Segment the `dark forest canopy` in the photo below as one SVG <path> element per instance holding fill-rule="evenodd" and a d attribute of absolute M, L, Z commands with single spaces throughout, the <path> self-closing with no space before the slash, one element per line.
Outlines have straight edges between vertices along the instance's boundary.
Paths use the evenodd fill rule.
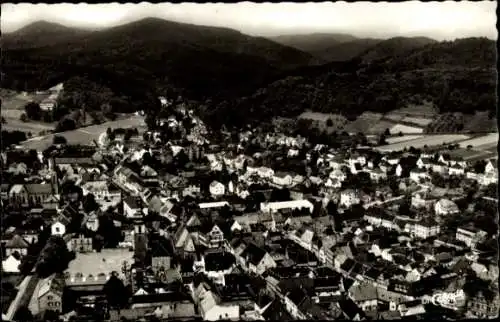
<path fill-rule="evenodd" d="M 8 35 L 2 58 L 5 87 L 19 90 L 47 88 L 61 82 L 72 80 L 73 88 L 81 87 L 91 93 L 105 88 L 96 100 L 91 96 L 70 99 L 98 109 L 111 105 L 126 112 L 137 110 L 159 111 L 158 95 L 189 100 L 205 120 L 216 126 L 241 120 L 246 122 L 268 120 L 275 116 L 295 116 L 307 109 L 320 112 L 358 115 L 365 111 L 385 112 L 411 104 L 431 102 L 442 112 L 453 112 L 496 111 L 496 47 L 494 41 L 484 38 L 471 38 L 440 42 L 424 38 L 394 38 L 376 43 L 358 56 L 343 62 L 334 62 L 321 65 L 311 54 L 261 38 L 247 36 L 231 29 L 197 26 L 150 18 L 97 32 L 81 33 L 76 36 L 31 47 L 12 45 L 12 35 Z M 89 86 L 82 78 L 98 85 Z"/>

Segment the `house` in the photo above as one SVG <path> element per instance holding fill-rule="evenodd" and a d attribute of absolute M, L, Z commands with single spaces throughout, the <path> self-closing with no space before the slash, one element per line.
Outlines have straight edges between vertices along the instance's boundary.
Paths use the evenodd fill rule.
<path fill-rule="evenodd" d="M 38 292 L 36 295 L 39 309 L 39 312 L 44 312 L 48 310 L 59 312 L 62 312 L 62 300 L 64 285 L 65 285 L 63 277 L 57 274 L 54 274 L 42 280 L 39 285 Z"/>
<path fill-rule="evenodd" d="M 378 296 L 377 287 L 370 283 L 355 281 L 348 290 L 348 295 L 351 300 L 362 310 L 366 313 L 376 311 L 378 307 Z"/>
<path fill-rule="evenodd" d="M 454 175 L 458 176 L 466 174 L 465 173 L 465 169 L 461 166 L 458 164 L 456 164 L 448 168 L 448 174 L 450 175 Z"/>
<path fill-rule="evenodd" d="M 20 272 L 19 267 L 22 261 L 13 254 L 10 254 L 6 259 L 2 261 L 2 267 L 3 273 L 13 273 L 15 274 Z"/>
<path fill-rule="evenodd" d="M 78 236 L 73 236 L 67 244 L 68 249 L 69 251 L 73 251 L 77 253 L 83 253 L 92 252 L 93 250 L 92 238 L 91 237 L 87 237 L 83 234 L 79 234 Z"/>
<path fill-rule="evenodd" d="M 257 174 L 259 177 L 267 179 L 271 179 L 274 175 L 274 171 L 272 169 L 265 167 L 260 167 L 256 168 L 248 166 L 247 169 L 247 175 Z"/>
<path fill-rule="evenodd" d="M 267 269 L 272 268 L 277 266 L 276 263 L 268 252 L 254 244 L 255 243 L 250 243 L 241 254 L 240 257 L 244 267 L 246 267 L 252 273 L 260 275 L 264 273 Z"/>
<path fill-rule="evenodd" d="M 347 208 L 360 203 L 360 197 L 358 192 L 353 190 L 354 189 L 347 189 L 343 191 L 342 191 L 340 195 L 340 205 Z"/>
<path fill-rule="evenodd" d="M 428 157 L 424 157 L 422 156 L 417 160 L 416 165 L 421 169 L 428 169 L 431 167 L 432 163 L 432 159 Z"/>
<path fill-rule="evenodd" d="M 492 298 L 487 298 L 482 290 L 478 290 L 480 291 L 474 296 L 468 298 L 467 303 L 467 311 L 471 313 L 474 317 L 478 318 L 489 319 L 493 319 L 498 318 L 500 303 L 499 295 L 498 291 L 494 291 Z"/>
<path fill-rule="evenodd" d="M 458 207 L 452 200 L 442 198 L 434 205 L 434 210 L 437 215 L 447 215 L 456 214 L 460 212 Z"/>
<path fill-rule="evenodd" d="M 60 220 L 56 220 L 51 226 L 51 234 L 54 235 L 58 235 L 63 236 L 66 232 L 66 225 L 61 222 Z"/>
<path fill-rule="evenodd" d="M 276 172 L 273 177 L 272 180 L 274 184 L 285 187 L 292 185 L 293 179 L 291 175 L 287 173 L 283 172 Z"/>
<path fill-rule="evenodd" d="M 5 243 L 5 246 L 6 256 L 9 256 L 17 252 L 19 255 L 23 256 L 27 255 L 29 244 L 24 238 L 17 234 L 15 234 L 10 240 Z"/>
<path fill-rule="evenodd" d="M 420 183 L 422 179 L 423 180 L 427 180 L 430 179 L 430 176 L 426 170 L 417 168 L 410 171 L 410 179 L 417 183 Z"/>
<path fill-rule="evenodd" d="M 172 265 L 172 259 L 174 255 L 174 251 L 173 246 L 170 242 L 170 240 L 165 238 L 161 236 L 155 236 L 155 238 L 150 238 L 149 244 L 150 243 L 149 247 L 151 250 L 151 268 L 156 276 L 160 271 L 166 271 L 170 269 Z"/>
<path fill-rule="evenodd" d="M 439 235 L 440 231 L 440 225 L 436 221 L 431 218 L 426 218 L 418 222 L 412 222 L 406 224 L 404 230 L 409 233 L 413 236 L 419 238 L 425 239 L 431 237 Z"/>
<path fill-rule="evenodd" d="M 311 214 L 313 212 L 314 206 L 310 201 L 306 200 L 290 200 L 292 201 L 272 202 L 265 202 L 261 203 L 260 208 L 261 212 L 267 212 L 274 213 L 280 210 L 308 209 Z"/>
<path fill-rule="evenodd" d="M 99 226 L 99 222 L 97 213 L 94 211 L 86 215 L 83 221 L 83 225 L 88 229 L 95 232 L 98 230 Z"/>
<path fill-rule="evenodd" d="M 237 301 L 223 300 L 223 297 L 227 298 L 224 294 L 224 288 L 217 288 L 214 284 L 207 280 L 207 278 L 204 274 L 200 274 L 195 279 L 193 285 L 193 297 L 198 307 L 198 310 L 203 320 L 207 321 L 228 320 L 238 320 L 240 317 L 241 306 Z"/>
<path fill-rule="evenodd" d="M 487 174 L 491 173 L 497 175 L 498 175 L 498 165 L 497 160 L 489 159 L 485 167 L 484 173 Z"/>
<path fill-rule="evenodd" d="M 123 200 L 123 212 L 126 217 L 129 218 L 133 217 L 141 213 L 142 209 L 141 208 L 140 199 L 132 197 L 133 196 L 129 196 Z"/>
<path fill-rule="evenodd" d="M 217 181 L 213 181 L 210 185 L 209 188 L 210 194 L 214 197 L 220 197 L 224 195 L 225 193 L 225 186 L 221 183 Z"/>
<path fill-rule="evenodd" d="M 469 247 L 473 247 L 486 238 L 487 234 L 487 233 L 481 230 L 476 228 L 472 225 L 464 225 L 466 226 L 459 227 L 457 228 L 456 235 L 456 239 L 463 242 Z"/>
<path fill-rule="evenodd" d="M 336 179 L 341 182 L 345 181 L 346 177 L 346 175 L 342 170 L 338 169 L 335 169 L 329 173 L 329 178 L 334 179 Z"/>
<path fill-rule="evenodd" d="M 198 233 L 198 240 L 199 244 L 209 248 L 216 248 L 220 246 L 225 240 L 223 231 L 221 229 L 217 224 L 210 225 L 208 222 L 200 227 L 200 231 Z"/>
<path fill-rule="evenodd" d="M 52 184 L 16 184 L 11 187 L 9 194 L 9 198 L 11 202 L 15 202 L 23 204 L 41 204 L 44 200 L 48 198 L 54 194 L 54 190 Z"/>
<path fill-rule="evenodd" d="M 111 200 L 111 199 L 115 200 L 121 198 L 121 192 L 118 190 L 111 190 L 108 182 L 103 180 L 97 181 L 89 181 L 85 183 L 80 187 L 82 187 L 83 195 L 93 194 L 97 202 L 104 200 Z"/>
<path fill-rule="evenodd" d="M 371 170 L 368 172 L 370 176 L 371 180 L 375 181 L 376 182 L 387 179 L 387 174 L 385 173 L 380 169 L 376 168 L 376 169 Z"/>

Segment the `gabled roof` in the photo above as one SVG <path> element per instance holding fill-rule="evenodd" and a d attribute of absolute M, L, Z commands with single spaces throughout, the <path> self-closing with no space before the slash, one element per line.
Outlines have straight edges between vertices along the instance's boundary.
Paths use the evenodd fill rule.
<path fill-rule="evenodd" d="M 260 263 L 266 254 L 266 251 L 253 243 L 250 243 L 241 254 L 241 257 L 245 259 L 249 262 L 256 266 Z"/>
<path fill-rule="evenodd" d="M 53 274 L 45 279 L 41 281 L 41 282 L 38 293 L 38 298 L 39 298 L 51 291 L 61 296 L 62 296 L 64 285 L 64 278 L 56 274 Z"/>
<path fill-rule="evenodd" d="M 16 234 L 6 243 L 5 247 L 8 248 L 19 249 L 23 249 L 28 248 L 29 245 L 20 235 Z"/>
<path fill-rule="evenodd" d="M 51 184 L 26 184 L 25 186 L 28 193 L 29 194 L 52 194 L 53 192 L 53 188 Z"/>

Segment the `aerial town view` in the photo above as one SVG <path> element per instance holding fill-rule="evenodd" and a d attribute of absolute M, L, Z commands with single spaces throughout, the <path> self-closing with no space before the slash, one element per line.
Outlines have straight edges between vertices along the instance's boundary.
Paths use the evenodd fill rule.
<path fill-rule="evenodd" d="M 498 159 L 496 41 L 496 1 L 351 3 L 116 4 L 2 4 L 1 173 L 1 295 L 2 321 L 161 321 L 426 320 L 498 319 L 500 302 L 498 286 Z"/>

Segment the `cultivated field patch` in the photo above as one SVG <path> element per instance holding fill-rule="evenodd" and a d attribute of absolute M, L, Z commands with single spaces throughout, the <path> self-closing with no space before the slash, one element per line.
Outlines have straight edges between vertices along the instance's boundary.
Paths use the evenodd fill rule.
<path fill-rule="evenodd" d="M 390 128 L 390 132 L 393 133 L 400 133 L 398 132 L 407 133 L 423 133 L 423 128 L 418 127 L 414 127 L 401 124 L 397 124 Z"/>
<path fill-rule="evenodd" d="M 489 146 L 490 148 L 492 144 L 497 144 L 499 139 L 499 134 L 497 133 L 491 133 L 486 135 L 474 138 L 460 142 L 460 147 L 466 148 L 469 144 L 470 145 L 474 148 L 474 147 L 478 147 L 486 145 L 491 145 Z"/>
<path fill-rule="evenodd" d="M 418 148 L 428 147 L 451 143 L 464 140 L 468 140 L 469 136 L 460 134 L 449 134 L 445 135 L 424 135 L 423 137 L 413 140 L 386 145 L 375 148 L 380 151 L 400 151 L 405 149 L 405 148 L 409 149 L 411 147 Z"/>
<path fill-rule="evenodd" d="M 421 126 L 425 127 L 426 126 L 433 121 L 432 120 L 432 119 L 427 118 L 415 117 L 404 117 L 402 121 L 409 123 L 412 123 Z"/>
<path fill-rule="evenodd" d="M 398 136 L 387 138 L 386 137 L 386 141 L 390 144 L 394 144 L 395 143 L 408 141 L 420 138 L 424 135 L 406 135 L 404 136 Z"/>
<path fill-rule="evenodd" d="M 387 128 L 393 125 L 389 121 L 385 121 L 381 120 L 383 116 L 381 113 L 364 112 L 354 121 L 347 124 L 344 129 L 348 132 L 355 133 L 361 132 L 364 133 L 371 133 L 371 134 L 383 132 Z"/>

